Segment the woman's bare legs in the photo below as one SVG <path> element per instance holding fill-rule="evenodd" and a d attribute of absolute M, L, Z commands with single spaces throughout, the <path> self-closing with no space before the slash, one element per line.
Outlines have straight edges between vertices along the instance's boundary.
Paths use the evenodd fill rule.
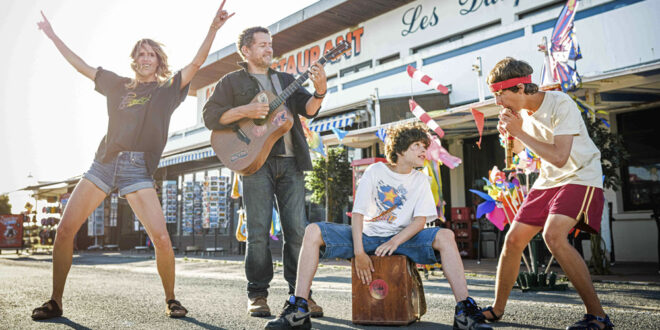
<path fill-rule="evenodd" d="M 53 256 L 52 260 L 53 268 L 53 285 L 51 299 L 55 300 L 62 309 L 62 297 L 66 281 L 72 262 L 74 237 L 84 222 L 92 213 L 97 206 L 102 202 L 106 195 L 103 191 L 90 181 L 83 178 L 76 186 L 65 208 L 61 221 L 58 226 L 53 249 Z"/>
<path fill-rule="evenodd" d="M 175 260 L 171 242 L 160 203 L 156 191 L 152 188 L 138 190 L 138 191 L 127 194 L 126 198 L 137 217 L 144 226 L 154 245 L 158 272 L 160 276 L 165 293 L 166 302 L 175 298 L 174 292 L 175 276 Z"/>

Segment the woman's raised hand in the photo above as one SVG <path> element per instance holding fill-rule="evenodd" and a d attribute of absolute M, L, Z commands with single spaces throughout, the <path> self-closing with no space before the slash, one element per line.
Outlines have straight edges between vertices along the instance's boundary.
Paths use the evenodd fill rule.
<path fill-rule="evenodd" d="M 215 16 L 211 25 L 211 29 L 212 28 L 216 30 L 223 26 L 228 19 L 232 17 L 235 13 L 230 14 L 225 10 L 223 8 L 226 1 L 227 0 L 223 0 L 223 1 Z"/>
<path fill-rule="evenodd" d="M 42 30 L 51 40 L 55 35 L 55 34 L 50 23 L 44 14 L 43 11 L 40 11 L 41 15 L 42 15 L 43 21 L 37 23 L 39 29 Z"/>

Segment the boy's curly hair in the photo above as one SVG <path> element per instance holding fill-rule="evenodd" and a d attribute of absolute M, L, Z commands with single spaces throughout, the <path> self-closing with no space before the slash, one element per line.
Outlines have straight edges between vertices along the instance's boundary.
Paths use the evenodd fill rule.
<path fill-rule="evenodd" d="M 398 154 L 403 154 L 413 143 L 421 141 L 427 149 L 431 142 L 431 141 L 427 133 L 427 128 L 419 123 L 411 123 L 407 124 L 404 124 L 391 127 L 386 130 L 385 154 L 389 163 L 397 163 L 398 159 Z"/>

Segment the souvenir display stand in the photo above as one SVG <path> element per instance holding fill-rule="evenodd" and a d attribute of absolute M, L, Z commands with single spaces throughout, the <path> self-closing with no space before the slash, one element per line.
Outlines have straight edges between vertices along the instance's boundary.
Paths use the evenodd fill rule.
<path fill-rule="evenodd" d="M 99 206 L 95 209 L 88 219 L 88 236 L 94 237 L 94 245 L 88 247 L 88 250 L 103 249 L 102 240 L 99 243 L 99 237 L 104 235 L 105 201 L 102 201 Z"/>
<path fill-rule="evenodd" d="M 104 244 L 103 248 L 107 250 L 119 250 L 119 245 L 113 242 L 118 242 L 119 237 L 118 228 L 118 210 L 119 198 L 117 193 L 112 193 L 109 197 L 109 216 L 105 220 L 104 224 L 109 232 L 105 236 L 107 244 Z M 112 243 L 107 242 L 109 238 Z"/>
<path fill-rule="evenodd" d="M 162 204 L 163 213 L 165 217 L 166 223 L 177 223 L 177 196 L 178 190 L 177 185 L 177 181 L 173 180 L 166 180 L 162 182 L 161 192 L 162 194 L 161 202 Z"/>
<path fill-rule="evenodd" d="M 16 215 L 10 214 L 0 214 L 0 254 L 3 249 L 15 249 L 17 254 L 24 246 L 24 224 L 25 218 L 23 214 Z"/>
<path fill-rule="evenodd" d="M 228 217 L 228 200 L 229 184 L 230 178 L 227 176 L 207 175 L 203 183 L 203 191 L 202 195 L 203 209 L 203 226 L 205 231 L 212 231 L 214 235 L 214 245 L 211 247 L 206 247 L 202 253 L 224 253 L 224 249 L 218 245 L 218 231 L 222 230 L 226 230 L 229 224 Z"/>

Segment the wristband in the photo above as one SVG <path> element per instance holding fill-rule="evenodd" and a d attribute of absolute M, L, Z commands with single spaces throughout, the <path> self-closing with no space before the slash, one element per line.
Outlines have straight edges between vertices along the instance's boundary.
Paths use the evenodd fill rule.
<path fill-rule="evenodd" d="M 323 99 L 325 96 L 327 92 L 326 90 L 326 93 L 320 94 L 316 91 L 315 91 L 313 95 L 315 98 L 319 99 Z"/>

